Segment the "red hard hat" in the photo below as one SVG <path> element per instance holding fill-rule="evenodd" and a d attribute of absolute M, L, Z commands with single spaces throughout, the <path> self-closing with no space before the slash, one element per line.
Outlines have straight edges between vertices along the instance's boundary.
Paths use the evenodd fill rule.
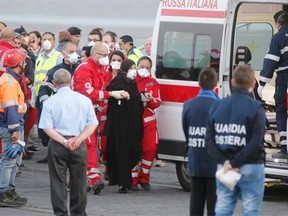
<path fill-rule="evenodd" d="M 18 64 L 26 59 L 26 54 L 22 51 L 18 49 L 8 49 L 4 54 L 3 60 L 4 59 L 3 63 L 3 67 L 16 67 Z"/>

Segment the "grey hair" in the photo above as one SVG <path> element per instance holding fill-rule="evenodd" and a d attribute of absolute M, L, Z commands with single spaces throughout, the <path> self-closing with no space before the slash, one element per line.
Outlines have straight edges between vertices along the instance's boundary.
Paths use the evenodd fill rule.
<path fill-rule="evenodd" d="M 54 79 L 55 84 L 61 87 L 62 86 L 70 85 L 71 81 L 71 76 L 70 72 L 65 69 L 61 68 L 59 69 L 55 72 L 53 76 L 53 81 Z"/>

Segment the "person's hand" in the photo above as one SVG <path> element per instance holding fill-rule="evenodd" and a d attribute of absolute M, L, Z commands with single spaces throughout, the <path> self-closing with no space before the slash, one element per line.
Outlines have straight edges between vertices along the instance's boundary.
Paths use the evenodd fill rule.
<path fill-rule="evenodd" d="M 142 93 L 141 94 L 141 98 L 142 102 L 147 102 L 151 100 L 153 98 L 152 93 L 153 92 L 144 92 Z"/>
<path fill-rule="evenodd" d="M 232 170 L 232 167 L 229 160 L 226 160 L 223 165 L 224 170 L 224 174 L 228 172 L 230 170 Z"/>
<path fill-rule="evenodd" d="M 18 131 L 14 131 L 11 135 L 11 139 L 13 143 L 17 142 L 19 138 L 19 132 Z"/>
<path fill-rule="evenodd" d="M 66 144 L 65 147 L 70 150 L 73 151 L 77 149 L 81 145 L 82 141 L 79 137 L 75 137 L 68 139 Z"/>
<path fill-rule="evenodd" d="M 257 89 L 257 92 L 260 98 L 262 98 L 262 93 L 264 86 L 259 85 Z"/>
<path fill-rule="evenodd" d="M 116 99 L 125 99 L 129 100 L 130 98 L 130 97 L 129 93 L 123 90 L 119 90 L 117 91 L 112 91 L 110 92 L 110 96 Z"/>

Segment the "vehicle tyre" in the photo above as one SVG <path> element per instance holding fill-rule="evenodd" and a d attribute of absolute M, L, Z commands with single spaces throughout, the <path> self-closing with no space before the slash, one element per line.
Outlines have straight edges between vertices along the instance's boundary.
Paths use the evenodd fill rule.
<path fill-rule="evenodd" d="M 176 171 L 178 180 L 180 184 L 184 190 L 185 191 L 190 192 L 190 183 L 191 185 L 190 178 L 188 168 L 188 163 L 186 162 L 176 162 Z"/>

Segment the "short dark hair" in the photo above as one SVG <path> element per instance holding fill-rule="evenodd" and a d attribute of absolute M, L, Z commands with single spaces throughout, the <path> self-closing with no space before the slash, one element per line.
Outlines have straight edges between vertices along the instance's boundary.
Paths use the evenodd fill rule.
<path fill-rule="evenodd" d="M 50 32 L 46 32 L 42 34 L 42 37 L 47 34 L 50 34 L 53 38 L 55 41 L 55 37 L 54 33 Z"/>
<path fill-rule="evenodd" d="M 116 38 L 115 39 L 117 38 L 117 34 L 115 32 L 111 31 L 107 31 L 104 33 L 107 33 L 112 35 Z"/>
<path fill-rule="evenodd" d="M 81 35 L 81 29 L 80 29 L 77 27 L 71 27 L 66 30 L 72 35 Z"/>
<path fill-rule="evenodd" d="M 119 50 L 115 50 L 117 51 L 113 51 L 110 55 L 109 62 L 111 62 L 112 57 L 115 55 L 117 55 L 121 57 L 123 62 L 124 58 L 125 60 L 125 55 L 123 54 L 124 53 Z"/>
<path fill-rule="evenodd" d="M 83 46 L 82 49 L 82 51 L 85 51 L 85 55 L 88 57 L 90 57 L 91 53 L 91 50 L 92 46 Z"/>
<path fill-rule="evenodd" d="M 98 35 L 100 39 L 101 42 L 102 40 L 102 35 L 99 29 L 97 28 L 92 29 L 89 33 L 89 35 Z"/>
<path fill-rule="evenodd" d="M 124 35 L 119 38 L 121 39 L 123 43 L 130 43 L 131 47 L 132 46 L 134 45 L 133 38 L 129 35 Z"/>
<path fill-rule="evenodd" d="M 137 67 L 139 65 L 141 61 L 146 60 L 148 60 L 150 63 L 151 68 L 152 66 L 152 59 L 151 61 L 150 57 L 146 56 L 142 56 L 138 61 L 137 63 Z"/>
<path fill-rule="evenodd" d="M 202 89 L 209 89 L 211 90 L 215 88 L 217 84 L 217 74 L 215 69 L 211 67 L 209 67 L 201 70 L 199 76 L 199 84 Z"/>
<path fill-rule="evenodd" d="M 28 36 L 30 36 L 30 34 L 35 34 L 37 38 L 40 38 L 40 40 L 38 44 L 40 47 L 41 45 L 42 41 L 41 43 L 42 38 L 41 33 L 39 31 L 35 30 L 36 31 L 32 31 L 28 33 Z"/>
<path fill-rule="evenodd" d="M 113 43 L 114 42 L 115 44 L 116 40 L 117 35 L 116 37 L 114 33 L 113 35 L 113 33 L 109 31 L 110 32 L 105 32 L 103 35 L 103 36 L 108 35 L 111 37 Z"/>
<path fill-rule="evenodd" d="M 7 24 L 1 21 L 0 20 L 0 24 L 4 25 L 4 27 L 7 27 Z"/>
<path fill-rule="evenodd" d="M 273 17 L 273 18 L 276 24 L 277 23 L 281 25 L 288 24 L 288 13 L 285 11 L 279 11 L 275 13 Z"/>

